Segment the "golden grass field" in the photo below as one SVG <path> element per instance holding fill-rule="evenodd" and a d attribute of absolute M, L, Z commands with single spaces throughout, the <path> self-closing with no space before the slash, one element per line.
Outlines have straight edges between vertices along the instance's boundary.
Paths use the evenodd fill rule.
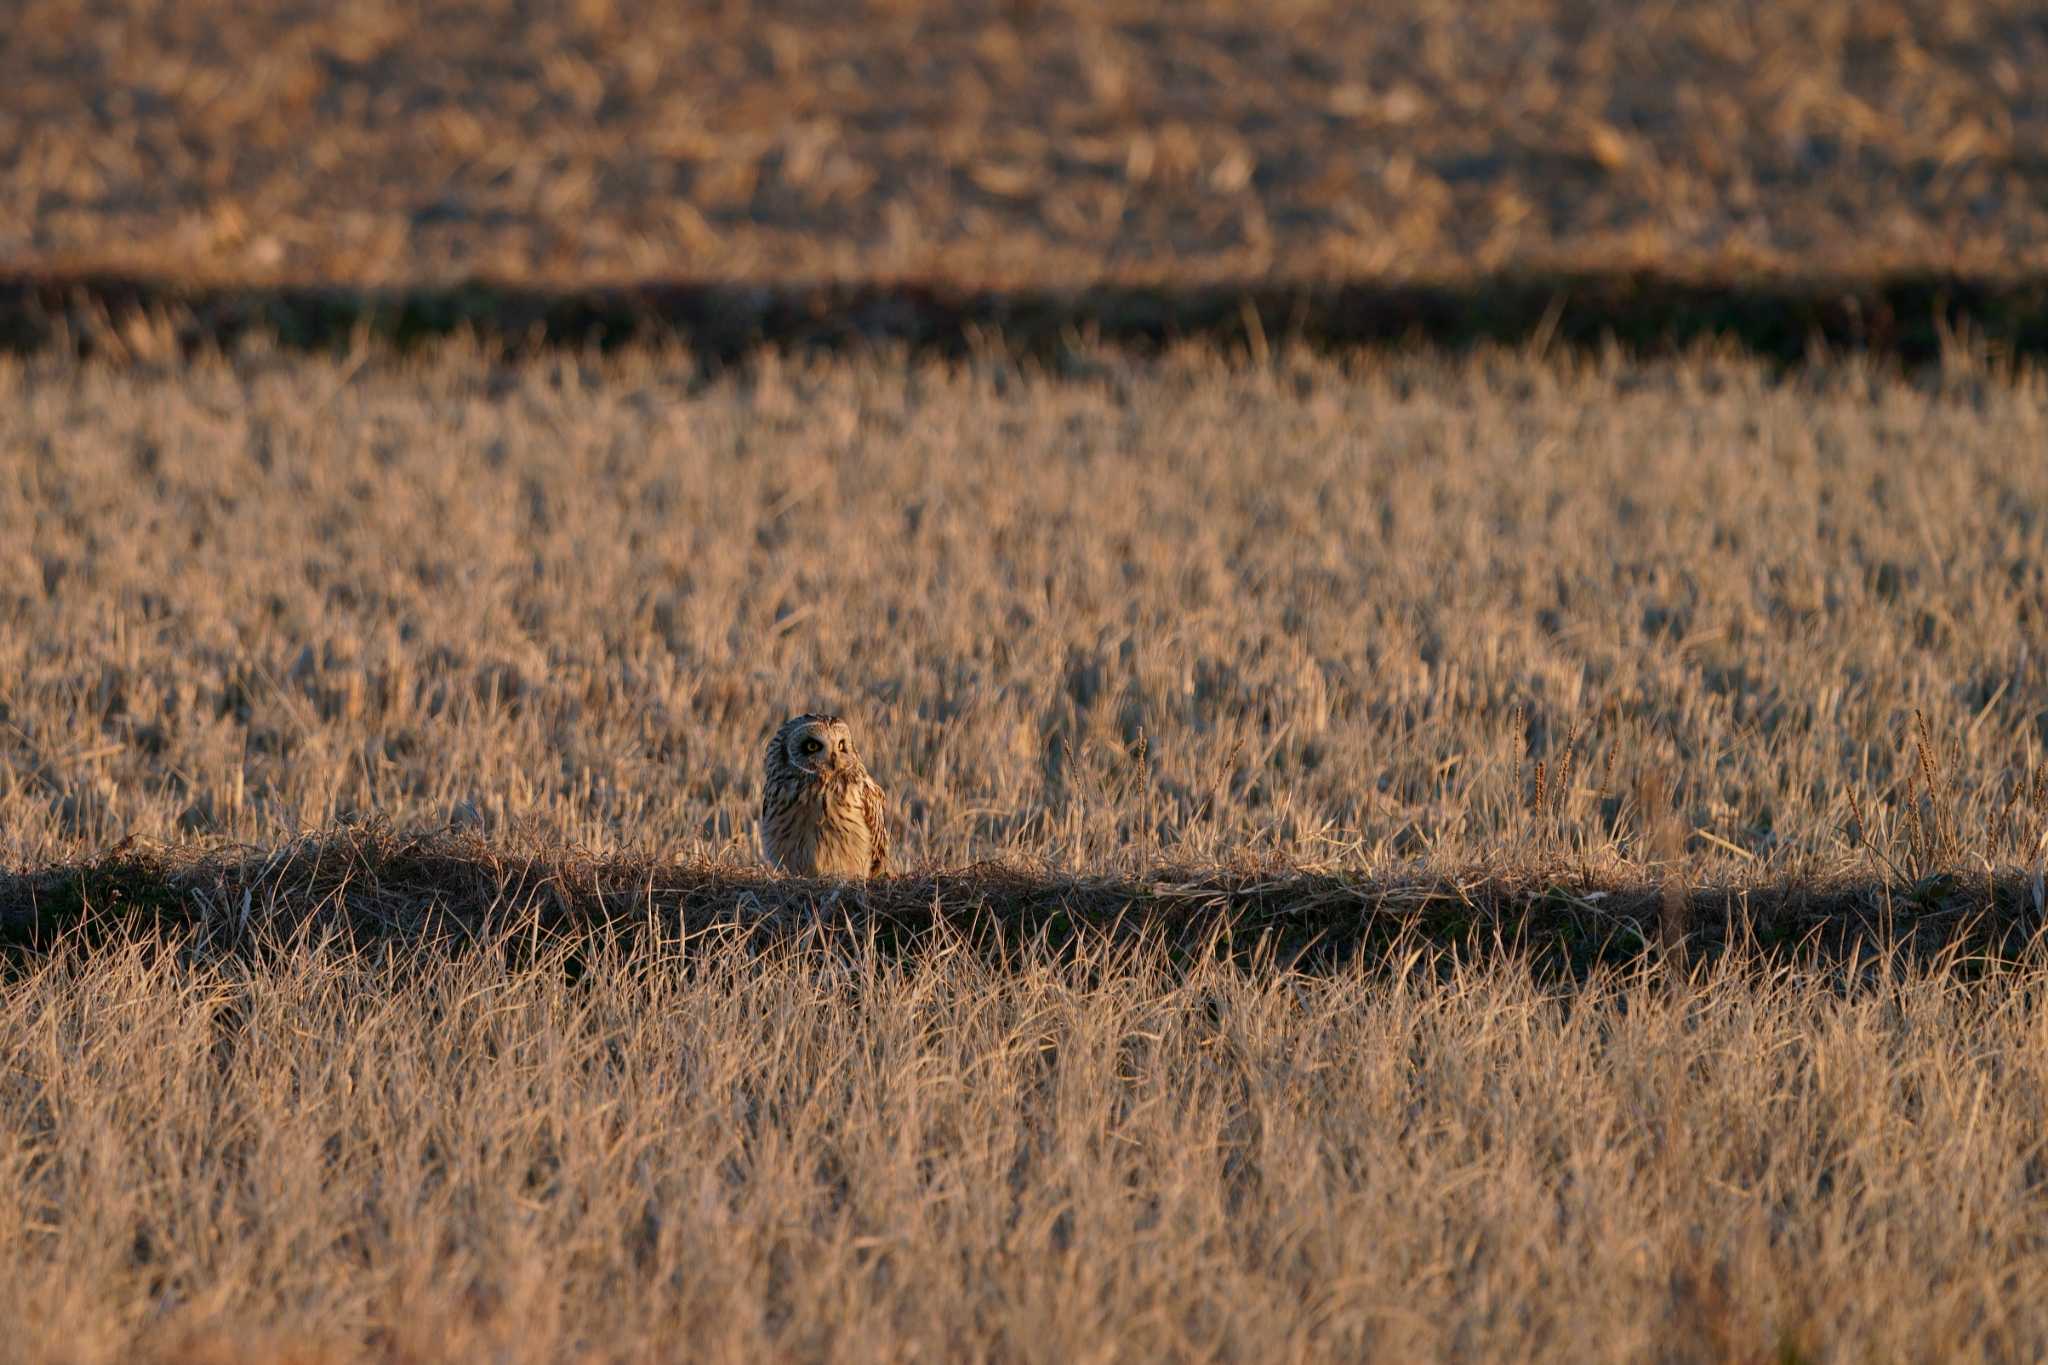
<path fill-rule="evenodd" d="M 942 945 L 912 960 L 790 944 L 766 953 L 647 937 L 568 972 L 549 956 L 511 973 L 498 953 L 406 959 L 302 946 L 254 965 L 131 952 L 60 953 L 12 974 L 0 999 L 0 1295 L 10 1359 L 43 1361 L 1094 1360 L 2030 1360 L 2043 1353 L 2048 1059 L 2039 964 L 1975 983 L 1905 971 L 1846 996 L 1827 971 L 1612 977 L 1557 994 L 1500 960 L 1310 977 L 1165 967 L 1160 957 L 1037 956 L 998 967 Z"/>
<path fill-rule="evenodd" d="M 1693 876 L 1733 883 L 2029 866 L 2043 825 L 2048 534 L 2048 413 L 2041 377 L 1968 361 L 1911 382 L 1853 362 L 1783 382 L 1733 355 L 1642 365 L 1583 358 L 1284 355 L 1263 367 L 1191 351 L 1152 361 L 1077 354 L 1063 376 L 1011 363 L 778 358 L 706 383 L 684 357 L 654 351 L 502 361 L 450 346 L 413 359 L 251 353 L 165 369 L 0 361 L 0 571 L 8 622 L 0 649 L 0 858 L 24 867 L 75 859 L 125 836 L 263 844 L 355 814 L 638 854 L 751 861 L 761 744 L 786 713 L 839 710 L 894 801 L 906 867 L 1011 858 L 1065 870 L 1258 858 L 1353 869 L 1462 868 L 1568 853 L 1581 879 L 1638 875 L 1679 855 Z M 1669 812 L 1680 848 L 1647 839 Z"/>
<path fill-rule="evenodd" d="M 0 40 L 0 1362 L 713 1361 L 2027 1361 L 2048 1357 L 2048 376 L 2048 26 L 2024 0 L 1740 3 L 779 3 L 24 0 Z M 800 709 L 844 713 L 893 805 L 896 874 L 856 887 L 770 876 L 753 843 L 762 744 Z"/>
<path fill-rule="evenodd" d="M 180 365 L 0 360 L 0 933 L 0 1317 L 21 1360 L 1272 1359 L 2033 1359 L 2048 1349 L 2043 984 L 2034 884 L 2047 817 L 2047 391 L 2038 373 L 1967 353 L 1913 377 L 1854 359 L 1781 376 L 1733 352 L 1640 363 L 1609 355 L 1069 351 L 1061 363 L 766 354 L 715 379 L 671 351 L 309 355 L 256 346 Z M 838 708 L 895 802 L 906 877 L 841 893 L 762 877 L 751 844 L 760 744 L 786 712 Z M 2010 966 L 1973 957 L 1971 923 L 2002 923 Z M 1918 946 L 1890 966 L 1844 953 L 1898 935 Z"/>
<path fill-rule="evenodd" d="M 1822 0 L 1706 5 L 1565 1 L 1240 4 L 877 1 L 863 5 L 625 0 L 425 6 L 382 0 L 323 6 L 174 0 L 22 0 L 0 53 L 0 263 L 44 272 L 111 268 L 182 280 L 407 285 L 472 277 L 555 286 L 676 276 L 764 281 L 933 279 L 973 287 L 1470 277 L 1475 271 L 1640 268 L 1696 277 L 1868 276 L 1893 270 L 2039 276 L 2048 258 L 2048 32 L 2031 0 Z"/>

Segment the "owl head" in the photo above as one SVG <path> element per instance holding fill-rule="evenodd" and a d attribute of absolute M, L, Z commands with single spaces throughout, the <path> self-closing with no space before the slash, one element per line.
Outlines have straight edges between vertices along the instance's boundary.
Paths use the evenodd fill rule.
<path fill-rule="evenodd" d="M 779 759 L 799 771 L 818 777 L 829 777 L 859 765 L 848 725 L 836 715 L 804 714 L 785 720 L 770 744 L 770 760 Z"/>

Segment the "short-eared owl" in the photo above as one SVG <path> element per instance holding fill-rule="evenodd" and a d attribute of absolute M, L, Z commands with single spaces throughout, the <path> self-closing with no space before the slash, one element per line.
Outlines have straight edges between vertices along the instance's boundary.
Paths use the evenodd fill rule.
<path fill-rule="evenodd" d="M 888 859 L 884 796 L 856 753 L 848 725 L 836 715 L 802 714 L 785 721 L 767 746 L 761 820 L 761 841 L 765 858 L 784 871 L 803 876 L 855 879 L 880 874 Z"/>

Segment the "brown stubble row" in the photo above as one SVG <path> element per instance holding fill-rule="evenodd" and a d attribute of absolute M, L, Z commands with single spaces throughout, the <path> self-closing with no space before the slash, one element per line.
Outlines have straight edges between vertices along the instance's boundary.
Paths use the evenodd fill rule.
<path fill-rule="evenodd" d="M 455 344 L 409 358 L 247 352 L 159 370 L 34 359 L 0 365 L 0 859 L 29 868 L 85 856 L 123 837 L 263 844 L 352 815 L 665 857 L 751 858 L 759 742 L 783 716 L 809 707 L 847 714 L 890 796 L 909 863 L 960 867 L 991 856 L 1076 871 L 1258 859 L 1372 872 L 1565 862 L 1584 886 L 1673 868 L 1730 884 L 1854 875 L 1904 881 L 2033 864 L 2042 830 L 2048 477 L 2042 381 L 1955 355 L 1946 372 L 1908 380 L 1849 363 L 1779 381 L 1749 361 L 1704 353 L 1656 366 L 1483 352 L 1462 360 L 1383 354 L 1243 363 L 1189 350 L 1153 360 L 1077 355 L 1059 380 L 993 352 L 956 364 L 851 355 L 805 362 L 772 353 L 709 383 L 683 357 L 652 350 L 500 360 Z"/>
<path fill-rule="evenodd" d="M 1961 984 L 1941 971 L 1878 971 L 1847 993 L 1837 972 L 1790 968 L 1597 978 L 1570 995 L 1547 992 L 1513 963 L 1445 960 L 1404 944 L 1382 970 L 1302 978 L 1098 950 L 995 964 L 942 945 L 914 958 L 790 942 L 767 952 L 643 936 L 635 947 L 506 965 L 503 952 L 410 957 L 300 945 L 251 964 L 143 949 L 54 955 L 19 968 L 0 997 L 0 1298 L 11 1359 L 72 1362 L 723 1360 L 1424 1359 L 1526 1360 L 2033 1359 L 2048 1349 L 2041 1147 L 2048 1068 L 2038 964 Z"/>
<path fill-rule="evenodd" d="M 2048 133 L 2048 37 L 2026 0 L 1815 0 L 1716 6 L 1407 0 L 1397 4 L 928 3 L 672 5 L 649 0 L 416 7 L 377 0 L 336 8 L 154 0 L 30 0 L 15 13 L 0 61 L 0 261 L 37 270 L 117 269 L 186 282 L 409 284 L 476 278 L 550 287 L 678 277 L 730 280 L 925 280 L 966 287 L 1464 278 L 1501 269 L 1643 269 L 1684 276 L 1872 278 L 1893 271 L 2038 276 L 2048 259 L 2048 193 L 2037 149 Z"/>

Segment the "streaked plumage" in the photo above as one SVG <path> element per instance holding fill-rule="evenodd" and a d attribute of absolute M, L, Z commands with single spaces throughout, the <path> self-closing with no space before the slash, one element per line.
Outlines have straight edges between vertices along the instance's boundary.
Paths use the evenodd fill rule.
<path fill-rule="evenodd" d="M 842 719 L 834 715 L 804 714 L 785 720 L 767 746 L 761 818 L 762 854 L 776 867 L 796 875 L 848 879 L 867 878 L 885 870 L 887 859 L 885 798 L 854 749 L 850 730 Z"/>

